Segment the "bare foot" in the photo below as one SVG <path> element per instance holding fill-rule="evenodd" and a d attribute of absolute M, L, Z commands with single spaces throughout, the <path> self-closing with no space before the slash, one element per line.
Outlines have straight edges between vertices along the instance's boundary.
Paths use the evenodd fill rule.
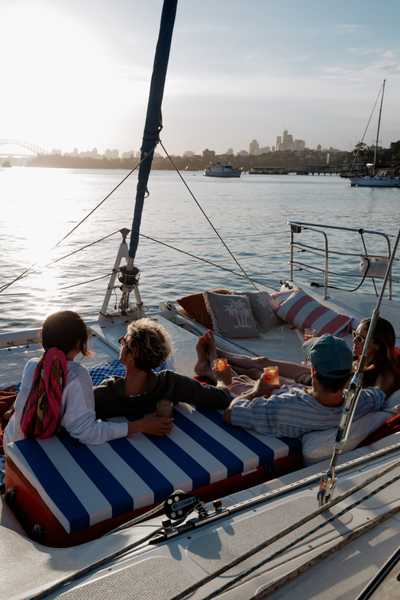
<path fill-rule="evenodd" d="M 217 357 L 217 352 L 214 335 L 212 331 L 208 330 L 204 335 L 207 341 L 208 347 L 208 356 L 210 365 L 213 365 L 214 362 Z"/>
<path fill-rule="evenodd" d="M 211 370 L 209 355 L 209 344 L 205 334 L 198 338 L 196 345 L 196 350 L 198 359 L 194 368 L 194 372 L 198 375 L 204 375 Z"/>

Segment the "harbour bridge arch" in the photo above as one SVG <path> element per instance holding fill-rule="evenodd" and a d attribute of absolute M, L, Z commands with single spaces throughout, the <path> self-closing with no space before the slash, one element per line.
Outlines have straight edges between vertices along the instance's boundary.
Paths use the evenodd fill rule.
<path fill-rule="evenodd" d="M 27 142 L 14 139 L 0 138 L 0 155 L 1 153 L 1 146 L 9 145 L 16 146 L 23 149 L 27 150 L 33 154 L 38 155 L 44 154 L 48 154 L 47 150 L 42 147 L 38 145 Z M 12 152 L 7 154 L 12 156 L 17 154 Z"/>

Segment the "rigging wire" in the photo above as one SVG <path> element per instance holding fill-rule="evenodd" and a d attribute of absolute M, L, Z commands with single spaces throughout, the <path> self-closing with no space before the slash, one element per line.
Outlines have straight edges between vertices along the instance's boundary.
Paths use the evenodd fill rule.
<path fill-rule="evenodd" d="M 306 539 L 310 536 L 316 533 L 334 521 L 338 519 L 350 511 L 396 482 L 400 480 L 400 475 L 396 475 L 389 480 L 344 508 L 321 523 L 303 534 L 296 539 L 266 558 L 239 574 L 216 590 L 210 595 L 205 596 L 202 600 L 211 600 L 236 584 L 244 578 L 252 574 L 261 567 L 283 554 Z M 397 513 L 400 509 L 400 505 L 395 509 Z"/>
<path fill-rule="evenodd" d="M 145 159 L 146 161 L 147 156 L 143 157 L 128 173 L 94 208 L 78 223 L 66 234 L 58 241 L 54 247 L 57 247 L 66 239 L 84 222 L 113 194 L 137 169 Z"/>
<path fill-rule="evenodd" d="M 80 286 L 89 283 L 110 277 L 112 274 L 112 272 L 108 272 L 107 274 L 88 280 L 86 280 L 82 282 L 75 283 L 67 286 L 63 286 L 58 289 L 60 290 L 64 290 Z"/>
<path fill-rule="evenodd" d="M 71 252 L 45 264 L 43 268 L 47 268 L 65 259 L 86 249 L 109 238 L 119 232 L 121 230 L 117 230 L 107 235 L 81 247 Z M 24 272 L 18 276 L 17 280 L 23 279 L 29 274 Z M 19 294 L 17 292 L 13 294 L 3 294 L 3 296 Z M 32 264 L 30 268 L 35 267 Z"/>
<path fill-rule="evenodd" d="M 276 542 L 281 540 L 313 519 L 326 512 L 350 496 L 356 493 L 387 474 L 391 471 L 399 467 L 398 461 L 393 461 L 390 465 L 381 471 L 367 478 L 359 484 L 353 486 L 335 499 L 313 511 L 293 524 L 287 527 L 244 553 L 222 567 L 209 574 L 173 597 L 169 600 L 182 600 L 206 584 L 235 567 Z M 311 530 L 296 540 L 292 541 L 285 547 L 276 552 L 257 564 L 256 568 L 273 559 L 315 531 Z M 240 579 L 248 575 L 250 571 L 246 571 L 228 582 L 227 587 L 223 586 L 202 600 L 208 600 L 216 594 L 220 593 L 235 583 Z M 362 497 L 361 499 L 342 510 L 349 511 L 363 501 L 366 497 Z M 400 479 L 400 474 L 383 484 L 385 487 Z M 381 485 L 366 496 L 369 497 L 378 493 L 382 489 Z M 342 514 L 338 513 L 323 523 L 322 526 Z M 316 528 L 322 528 L 320 523 Z"/>
<path fill-rule="evenodd" d="M 175 236 L 173 237 L 164 237 L 158 238 L 164 241 L 173 240 L 191 240 L 189 241 L 198 240 L 214 240 L 216 236 L 202 236 L 194 238 L 191 236 Z M 274 235 L 289 233 L 287 229 L 280 231 L 274 231 L 262 233 L 246 234 L 245 238 L 261 237 L 265 238 Z M 225 236 L 225 239 L 243 239 L 243 234 L 239 235 L 229 235 Z"/>
<path fill-rule="evenodd" d="M 364 143 L 364 140 L 370 124 L 372 117 L 374 113 L 380 96 L 382 92 L 381 88 L 380 88 L 378 93 L 376 99 L 369 117 L 368 121 L 361 139 L 359 143 L 362 144 Z M 351 170 L 352 170 L 357 159 L 360 151 L 360 146 L 357 150 L 355 155 L 351 164 Z"/>
<path fill-rule="evenodd" d="M 316 564 L 320 562 L 332 554 L 340 550 L 349 543 L 354 541 L 373 528 L 382 523 L 388 520 L 400 512 L 400 504 L 385 512 L 367 521 L 357 529 L 349 533 L 345 533 L 341 539 L 333 545 L 324 550 L 291 571 L 285 575 L 266 586 L 262 588 L 262 598 L 266 598 L 271 593 L 276 591 L 294 579 L 298 576 L 303 574 Z"/>
<path fill-rule="evenodd" d="M 48 263 L 44 265 L 45 268 L 49 267 L 65 259 L 86 249 L 111 237 L 117 233 L 120 233 L 120 229 L 117 230 L 105 236 L 85 245 L 71 252 Z"/>
<path fill-rule="evenodd" d="M 118 184 L 95 206 L 85 217 L 66 234 L 53 246 L 49 250 L 49 252 L 53 251 L 56 248 L 66 239 L 88 218 L 120 187 L 137 169 L 140 165 L 147 157 L 144 157 L 138 162 Z M 12 285 L 26 276 L 34 267 L 38 265 L 38 262 L 35 262 L 26 269 L 11 281 L 1 287 L 0 288 L 0 294 L 6 289 Z"/>
<path fill-rule="evenodd" d="M 55 583 L 37 594 L 30 596 L 31 600 L 37 600 L 47 598 L 50 594 L 59 590 L 63 587 L 90 573 L 95 569 L 101 567 L 133 550 L 153 537 L 162 531 L 162 527 L 159 527 L 154 530 L 124 547 L 119 549 L 88 565 Z"/>
<path fill-rule="evenodd" d="M 208 259 L 203 258 L 181 249 L 151 237 L 144 234 L 140 234 L 140 236 L 146 239 L 154 242 L 188 256 L 194 259 L 211 265 L 219 269 L 233 274 L 244 279 L 249 280 L 249 276 L 246 274 L 240 273 L 236 270 L 225 267 Z M 269 287 L 273 289 L 271 286 L 266 286 L 263 283 L 257 282 L 260 285 L 264 285 L 265 287 Z M 266 273 L 269 274 L 274 274 L 272 273 Z"/>
<path fill-rule="evenodd" d="M 231 257 L 242 272 L 244 276 L 255 289 L 258 290 L 256 283 L 252 280 L 229 247 L 226 243 L 197 199 L 191 189 L 182 175 L 180 171 L 175 164 L 172 158 L 167 151 L 160 138 L 159 142 L 166 156 L 174 168 L 182 182 L 188 191 L 190 195 L 209 224 Z"/>

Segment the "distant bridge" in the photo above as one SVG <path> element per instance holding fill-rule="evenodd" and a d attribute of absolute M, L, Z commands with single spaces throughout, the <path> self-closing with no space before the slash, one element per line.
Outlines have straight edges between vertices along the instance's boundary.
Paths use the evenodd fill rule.
<path fill-rule="evenodd" d="M 12 139 L 0 139 L 0 146 L 16 146 L 25 150 L 27 150 L 31 153 L 35 155 L 48 154 L 47 150 L 37 145 L 29 143 L 29 142 Z M 13 152 L 2 153 L 0 147 L 0 156 L 6 156 L 17 157 L 26 156 L 26 152 L 25 154 Z"/>

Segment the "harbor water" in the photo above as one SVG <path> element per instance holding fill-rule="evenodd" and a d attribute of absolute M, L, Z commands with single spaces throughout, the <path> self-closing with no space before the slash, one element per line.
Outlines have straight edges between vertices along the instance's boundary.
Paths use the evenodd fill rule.
<path fill-rule="evenodd" d="M 100 308 L 121 237 L 117 230 L 131 226 L 136 186 L 135 173 L 61 244 L 54 249 L 57 242 L 91 211 L 123 178 L 128 172 L 115 170 L 79 170 L 12 167 L 0 170 L 0 186 L 2 217 L 0 221 L 0 288 L 12 281 L 33 265 L 26 275 L 0 293 L 0 323 L 3 331 L 39 324 L 50 312 L 65 308 L 75 309 L 86 318 L 94 318 Z M 247 273 L 259 285 L 279 287 L 279 282 L 289 278 L 289 219 L 317 223 L 377 230 L 396 236 L 399 225 L 400 190 L 351 188 L 348 180 L 333 176 L 280 176 L 243 174 L 240 179 L 218 179 L 204 177 L 202 172 L 184 172 L 185 179 L 211 221 Z M 174 300 L 187 293 L 223 286 L 237 291 L 253 289 L 224 247 L 175 172 L 153 171 L 149 183 L 149 195 L 145 202 L 139 246 L 136 263 L 141 271 L 141 293 L 146 307 L 150 312 L 156 310 L 161 301 Z M 361 236 L 334 234 L 330 238 L 330 250 L 354 252 L 352 257 L 337 255 L 332 264 L 332 284 L 353 287 L 360 278 L 358 253 L 362 254 Z M 375 248 L 371 238 L 366 236 L 367 250 L 372 253 L 385 253 L 384 243 Z M 62 260 L 55 261 L 114 232 L 118 233 Z M 323 267 L 323 258 L 319 255 L 308 255 L 316 269 Z M 323 245 L 321 236 L 302 238 L 302 242 Z M 311 277 L 318 282 L 323 282 L 322 272 L 315 270 Z M 218 270 L 210 262 L 235 272 Z M 306 271 L 297 273 L 300 283 Z M 112 298 L 112 305 L 118 300 L 118 291 Z M 347 275 L 356 274 L 354 281 Z M 398 277 L 398 262 L 394 273 Z"/>

